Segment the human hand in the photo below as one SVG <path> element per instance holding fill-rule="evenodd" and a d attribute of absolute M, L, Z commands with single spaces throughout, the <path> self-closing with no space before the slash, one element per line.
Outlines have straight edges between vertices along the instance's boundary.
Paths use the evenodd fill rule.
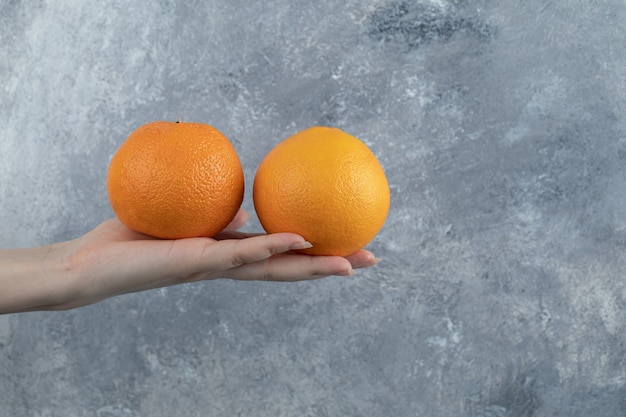
<path fill-rule="evenodd" d="M 345 258 L 333 256 L 312 256 L 294 253 L 289 251 L 306 247 L 308 243 L 301 236 L 291 233 L 279 233 L 267 235 L 254 235 L 237 232 L 249 216 L 242 209 L 227 228 L 214 238 L 194 238 L 175 240 L 160 240 L 129 230 L 117 218 L 106 221 L 91 231 L 77 239 L 52 245 L 42 252 L 41 264 L 48 279 L 44 287 L 48 289 L 48 297 L 39 296 L 40 301 L 34 305 L 23 305 L 22 311 L 69 309 L 94 303 L 117 295 L 202 280 L 221 278 L 245 280 L 292 281 L 315 279 L 331 275 L 349 276 L 355 273 L 354 269 L 371 266 L 378 262 L 370 251 L 361 250 Z"/>

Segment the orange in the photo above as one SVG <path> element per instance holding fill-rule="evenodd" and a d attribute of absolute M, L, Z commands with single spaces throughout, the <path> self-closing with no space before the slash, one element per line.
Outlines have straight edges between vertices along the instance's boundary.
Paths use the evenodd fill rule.
<path fill-rule="evenodd" d="M 244 191 L 244 175 L 238 155 L 229 140 L 218 129 L 202 123 L 156 121 L 141 126 L 131 133 L 112 158 L 107 174 L 107 190 L 112 209 L 123 224 L 133 230 L 158 238 L 173 239 L 204 236 L 211 237 L 221 231 L 234 217 L 242 203 Z"/>
<path fill-rule="evenodd" d="M 333 255 L 344 256 L 355 252 L 367 245 L 378 233 L 386 220 L 390 203 L 390 192 L 384 171 L 375 156 L 365 144 L 355 137 L 335 128 L 315 126 L 297 133 L 281 142 L 267 154 L 259 166 L 254 180 L 253 193 L 254 206 L 262 226 L 268 233 L 285 232 L 299 233 L 314 246 L 301 252 L 313 255 Z"/>

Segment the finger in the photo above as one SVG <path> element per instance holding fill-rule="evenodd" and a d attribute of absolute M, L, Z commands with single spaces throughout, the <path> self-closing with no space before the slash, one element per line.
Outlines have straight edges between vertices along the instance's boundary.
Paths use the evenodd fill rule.
<path fill-rule="evenodd" d="M 353 268 L 364 268 L 373 266 L 380 262 L 380 259 L 375 257 L 374 254 L 369 251 L 362 249 L 352 254 L 347 256 L 346 259 L 351 263 Z"/>
<path fill-rule="evenodd" d="M 249 218 L 249 214 L 244 209 L 240 208 L 233 219 L 231 221 L 224 229 L 225 230 L 230 230 L 230 231 L 239 229 L 240 228 L 247 222 Z"/>
<path fill-rule="evenodd" d="M 295 254 L 291 253 L 287 254 L 275 255 L 270 258 L 254 263 L 244 264 L 238 267 L 224 272 L 222 278 L 229 278 L 239 280 L 293 281 L 299 281 L 323 278 L 332 275 L 347 276 L 354 275 L 355 272 L 350 263 L 346 258 L 334 256 L 314 256 Z"/>
<path fill-rule="evenodd" d="M 308 248 L 312 245 L 305 241 L 303 237 L 292 233 L 278 233 L 274 234 L 254 236 L 246 239 L 230 239 L 218 241 L 211 240 L 198 242 L 198 246 L 194 248 L 186 248 L 184 253 L 176 254 L 172 256 L 186 256 L 190 266 L 189 273 L 217 273 L 246 264 L 264 260 L 274 255 L 292 250 Z M 180 265 L 180 261 L 174 263 Z"/>

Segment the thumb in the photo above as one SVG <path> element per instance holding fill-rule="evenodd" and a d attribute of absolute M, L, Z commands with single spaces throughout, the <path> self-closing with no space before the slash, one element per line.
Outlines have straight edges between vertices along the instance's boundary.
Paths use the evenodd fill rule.
<path fill-rule="evenodd" d="M 231 221 L 223 230 L 228 231 L 232 231 L 236 230 L 240 228 L 247 222 L 249 218 L 249 214 L 245 210 L 240 208 L 239 210 Z"/>

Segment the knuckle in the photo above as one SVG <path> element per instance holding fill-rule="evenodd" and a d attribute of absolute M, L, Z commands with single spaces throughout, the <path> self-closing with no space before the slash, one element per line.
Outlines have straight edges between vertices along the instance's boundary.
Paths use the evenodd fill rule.
<path fill-rule="evenodd" d="M 243 253 L 242 242 L 241 240 L 237 240 L 234 244 L 232 254 L 229 259 L 229 267 L 232 268 L 240 266 L 246 263 L 245 255 L 244 257 Z"/>
<path fill-rule="evenodd" d="M 272 268 L 272 264 L 271 260 L 267 262 L 266 262 L 264 268 L 263 266 L 262 272 L 260 276 L 260 280 L 265 281 L 275 281 L 276 277 L 274 273 L 274 269 Z"/>
<path fill-rule="evenodd" d="M 229 268 L 233 268 L 238 267 L 244 264 L 246 262 L 245 261 L 241 255 L 237 253 L 235 253 L 230 257 L 229 262 Z"/>
<path fill-rule="evenodd" d="M 270 281 L 274 281 L 275 279 L 274 275 L 268 270 L 265 270 L 261 276 L 261 280 L 269 282 Z"/>

